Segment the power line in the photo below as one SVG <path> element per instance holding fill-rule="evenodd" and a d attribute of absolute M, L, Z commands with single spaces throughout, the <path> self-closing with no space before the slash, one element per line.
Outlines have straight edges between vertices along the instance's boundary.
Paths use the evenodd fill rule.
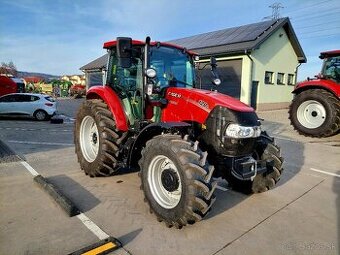
<path fill-rule="evenodd" d="M 340 36 L 340 33 L 332 33 L 334 34 L 322 35 L 318 35 L 312 36 L 302 37 L 300 38 L 301 40 L 306 39 L 320 38 L 323 37 L 321 38 L 326 38 L 336 36 Z"/>
<path fill-rule="evenodd" d="M 302 35 L 311 34 L 319 32 L 327 31 L 336 29 L 340 28 L 340 26 L 337 27 L 329 28 L 317 30 L 307 32 L 301 33 L 299 34 Z M 340 34 L 340 31 L 339 32 Z"/>
<path fill-rule="evenodd" d="M 309 28 L 313 27 L 326 25 L 329 24 L 333 24 L 337 22 L 335 21 L 327 21 L 329 22 L 314 24 L 315 25 L 304 26 L 302 27 L 296 26 L 296 29 L 300 30 L 301 29 Z"/>
<path fill-rule="evenodd" d="M 336 14 L 340 12 L 340 7 L 336 7 L 338 8 L 332 8 L 327 10 L 312 12 L 308 12 L 303 15 L 294 16 L 296 15 L 289 16 L 291 19 L 296 20 L 301 20 L 308 19 L 309 22 L 311 17 L 315 17 L 329 15 Z"/>
<path fill-rule="evenodd" d="M 306 6 L 296 9 L 295 9 L 292 11 L 285 13 L 288 14 L 298 11 L 303 10 L 304 10 L 308 8 L 313 7 L 318 5 L 319 6 L 325 3 L 333 1 L 334 0 L 326 0 L 324 1 L 310 5 Z"/>
<path fill-rule="evenodd" d="M 331 12 L 323 12 L 320 14 L 319 12 L 318 14 L 309 16 L 310 15 L 306 15 L 302 17 L 298 17 L 296 18 L 292 17 L 290 18 L 294 21 L 309 21 L 310 23 L 311 19 L 316 19 L 326 16 L 334 15 L 335 14 L 339 14 L 340 12 L 336 8 L 335 10 L 337 11 L 331 10 L 329 11 Z"/>

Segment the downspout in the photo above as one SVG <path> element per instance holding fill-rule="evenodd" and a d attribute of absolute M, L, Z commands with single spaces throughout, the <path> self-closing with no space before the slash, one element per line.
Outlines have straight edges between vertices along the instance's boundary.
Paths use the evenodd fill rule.
<path fill-rule="evenodd" d="M 298 63 L 298 64 L 295 69 L 295 82 L 294 87 L 297 83 L 297 77 L 298 69 L 302 63 Z"/>
<path fill-rule="evenodd" d="M 250 80 L 248 88 L 249 89 L 248 104 L 251 105 L 252 89 L 253 76 L 254 62 L 253 58 L 252 58 L 248 52 L 248 50 L 245 50 L 245 53 L 250 60 L 251 61 L 250 72 Z"/>

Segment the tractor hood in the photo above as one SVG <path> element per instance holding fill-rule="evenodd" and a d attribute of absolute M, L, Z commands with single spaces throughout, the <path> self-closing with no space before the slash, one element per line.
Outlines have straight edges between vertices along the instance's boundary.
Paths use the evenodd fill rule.
<path fill-rule="evenodd" d="M 237 112 L 254 112 L 254 109 L 234 98 L 220 93 L 215 91 L 210 91 L 197 89 L 177 88 L 170 87 L 166 90 L 166 94 L 165 96 L 168 101 L 168 105 L 166 107 L 162 112 L 162 121 L 195 121 L 204 124 L 210 112 L 217 106 L 221 106 Z"/>
<path fill-rule="evenodd" d="M 192 89 L 190 95 L 190 99 L 197 101 L 200 106 L 208 109 L 211 110 L 216 106 L 223 106 L 230 109 L 235 111 L 248 112 L 253 112 L 254 110 L 253 108 L 230 96 L 220 93 L 216 91 L 211 91 L 196 89 Z M 208 105 L 204 104 L 207 103 Z"/>

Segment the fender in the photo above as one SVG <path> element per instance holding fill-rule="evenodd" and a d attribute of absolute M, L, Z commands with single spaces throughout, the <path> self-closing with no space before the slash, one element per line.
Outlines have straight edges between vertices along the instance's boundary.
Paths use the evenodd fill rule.
<path fill-rule="evenodd" d="M 128 131 L 128 124 L 127 119 L 122 106 L 120 98 L 117 95 L 110 87 L 106 86 L 95 86 L 90 88 L 87 92 L 86 98 L 89 99 L 102 99 L 108 106 L 113 116 L 116 123 L 117 129 L 124 132 Z"/>
<path fill-rule="evenodd" d="M 298 83 L 295 88 L 292 92 L 293 94 L 297 94 L 305 90 L 310 89 L 324 89 L 330 92 L 336 96 L 336 97 L 340 98 L 340 85 L 337 83 L 331 80 L 321 79 L 314 79 L 316 80 L 305 81 Z"/>
<path fill-rule="evenodd" d="M 174 133 L 180 131 L 184 131 L 188 128 L 192 126 L 191 125 L 185 122 L 160 122 L 158 123 L 153 123 L 148 125 L 143 129 L 141 131 L 136 138 L 134 142 L 129 151 L 128 160 L 128 166 L 131 167 L 137 166 L 139 160 L 141 156 L 141 151 L 144 146 L 145 146 L 146 142 L 154 137 L 154 136 L 159 135 L 163 133 Z"/>

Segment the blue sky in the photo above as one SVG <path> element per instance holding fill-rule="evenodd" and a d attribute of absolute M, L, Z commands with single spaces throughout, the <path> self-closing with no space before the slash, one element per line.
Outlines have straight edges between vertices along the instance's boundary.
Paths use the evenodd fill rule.
<path fill-rule="evenodd" d="M 113 39 L 118 36 L 128 36 L 137 39 L 144 39 L 146 35 L 150 35 L 152 39 L 162 41 L 179 38 L 220 29 L 248 24 L 262 21 L 264 17 L 271 15 L 271 10 L 268 6 L 276 2 L 264 0 L 251 1 L 247 0 L 230 1 L 220 0 L 198 1 L 189 0 L 185 1 L 175 0 L 99 0 L 95 1 L 77 0 L 0 0 L 0 62 L 13 61 L 19 70 L 37 72 L 42 72 L 56 75 L 81 73 L 78 68 L 105 53 L 102 47 L 103 42 Z M 290 17 L 294 29 L 309 61 L 300 67 L 298 80 L 318 74 L 321 67 L 321 61 L 318 57 L 320 51 L 335 49 L 340 49 L 340 0 L 280 0 L 284 8 L 280 10 L 281 15 Z"/>

